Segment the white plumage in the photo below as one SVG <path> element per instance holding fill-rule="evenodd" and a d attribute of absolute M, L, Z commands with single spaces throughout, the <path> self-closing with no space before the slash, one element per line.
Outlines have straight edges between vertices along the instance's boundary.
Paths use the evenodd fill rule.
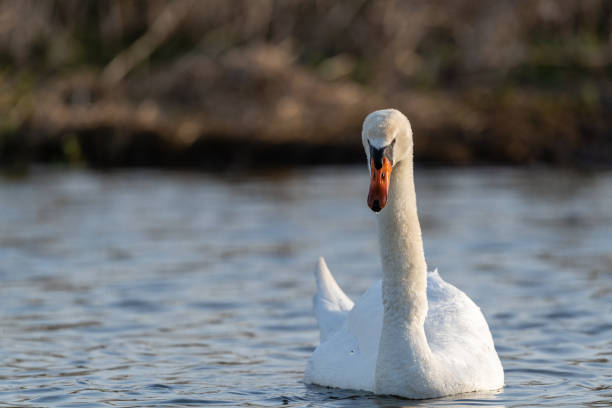
<path fill-rule="evenodd" d="M 365 119 L 363 137 L 365 142 L 381 147 L 397 139 L 388 205 L 379 215 L 379 239 L 383 264 L 383 279 L 377 282 L 354 304 L 338 286 L 323 259 L 319 259 L 315 274 L 317 281 L 317 294 L 314 299 L 314 308 L 320 330 L 321 343 L 309 359 L 305 373 L 305 382 L 334 387 L 369 391 L 381 394 L 389 394 L 418 399 L 436 397 L 466 392 L 497 389 L 503 387 L 504 375 L 487 323 L 478 306 L 464 293 L 442 279 L 436 271 L 427 273 L 417 212 L 412 171 L 412 134 L 408 120 L 397 110 L 376 111 Z"/>
<path fill-rule="evenodd" d="M 381 281 L 379 280 L 364 293 L 350 310 L 339 311 L 338 305 L 325 302 L 317 295 L 314 300 L 314 306 L 321 333 L 321 343 L 308 362 L 305 377 L 305 382 L 334 387 L 374 392 L 376 363 L 383 316 Z M 427 273 L 427 294 L 429 309 L 425 323 L 425 333 L 432 352 L 445 360 L 467 389 L 459 389 L 451 378 L 447 388 L 458 388 L 454 393 L 481 390 L 478 384 L 491 384 L 483 388 L 493 390 L 503 386 L 503 374 L 486 321 L 477 305 L 466 294 L 443 280 L 436 271 Z M 345 296 L 327 270 L 334 289 L 325 289 Z M 327 267 L 321 257 L 317 270 Z"/>

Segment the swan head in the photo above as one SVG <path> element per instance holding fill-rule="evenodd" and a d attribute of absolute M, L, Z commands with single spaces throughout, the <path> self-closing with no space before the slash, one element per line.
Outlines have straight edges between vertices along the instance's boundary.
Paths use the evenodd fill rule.
<path fill-rule="evenodd" d="M 396 109 L 385 109 L 372 112 L 365 118 L 362 129 L 362 142 L 366 153 L 370 175 L 370 187 L 367 202 L 369 207 L 376 212 L 380 211 L 387 205 L 392 168 L 404 159 L 412 157 L 413 143 L 411 126 L 406 116 Z"/>

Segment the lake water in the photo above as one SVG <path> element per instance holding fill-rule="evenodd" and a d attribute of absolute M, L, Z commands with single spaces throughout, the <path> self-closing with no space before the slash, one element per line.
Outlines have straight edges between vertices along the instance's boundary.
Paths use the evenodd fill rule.
<path fill-rule="evenodd" d="M 612 398 L 612 173 L 580 174 L 561 170 L 480 168 L 476 169 L 417 169 L 417 192 L 428 265 L 473 298 L 486 315 L 506 373 L 506 387 L 498 392 L 470 394 L 420 402 L 302 384 L 304 365 L 319 339 L 310 303 L 315 288 L 312 274 L 317 256 L 324 255 L 333 273 L 349 295 L 355 298 L 380 276 L 375 217 L 365 204 L 369 179 L 364 166 L 354 167 L 328 167 L 239 178 L 179 172 L 133 171 L 105 173 L 36 169 L 25 179 L 0 179 L 0 407 L 41 406 L 81 407 L 192 406 L 324 406 L 329 407 L 462 406 L 611 406 Z"/>

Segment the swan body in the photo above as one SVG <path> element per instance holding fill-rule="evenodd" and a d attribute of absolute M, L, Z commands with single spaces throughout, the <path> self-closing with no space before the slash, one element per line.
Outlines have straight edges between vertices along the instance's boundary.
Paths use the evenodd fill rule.
<path fill-rule="evenodd" d="M 314 308 L 320 330 L 320 343 L 307 363 L 304 379 L 306 383 L 392 395 L 415 399 L 423 399 L 468 392 L 500 389 L 504 382 L 504 373 L 485 319 L 477 305 L 464 293 L 441 278 L 437 271 L 427 272 L 416 206 L 412 160 L 412 132 L 407 118 L 397 110 L 389 109 L 370 113 L 364 123 L 362 137 L 372 177 L 368 205 L 378 213 L 378 232 L 384 277 L 377 282 L 354 304 L 336 283 L 324 260 L 320 258 L 316 269 L 317 293 L 314 298 Z"/>

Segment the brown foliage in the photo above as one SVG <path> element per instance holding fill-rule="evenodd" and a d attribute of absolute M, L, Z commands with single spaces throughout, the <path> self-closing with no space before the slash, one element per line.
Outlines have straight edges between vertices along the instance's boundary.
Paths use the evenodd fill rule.
<path fill-rule="evenodd" d="M 531 1 L 406 1 L 190 0 L 164 1 L 0 0 L 0 85 L 4 90 L 0 102 L 0 133 L 22 134 L 28 148 L 42 149 L 76 135 L 85 155 L 117 163 L 130 162 L 125 149 L 149 148 L 146 143 L 158 146 L 150 164 L 166 154 L 178 162 L 191 152 L 197 161 L 207 144 L 231 152 L 246 141 L 254 152 L 277 146 L 319 152 L 326 147 L 359 158 L 358 133 L 363 116 L 373 109 L 396 106 L 411 118 L 417 139 L 417 159 L 452 163 L 549 161 L 567 163 L 602 163 L 612 156 L 610 133 L 612 54 L 612 4 L 603 0 Z M 314 160 L 314 153 L 299 156 L 302 161 Z"/>

